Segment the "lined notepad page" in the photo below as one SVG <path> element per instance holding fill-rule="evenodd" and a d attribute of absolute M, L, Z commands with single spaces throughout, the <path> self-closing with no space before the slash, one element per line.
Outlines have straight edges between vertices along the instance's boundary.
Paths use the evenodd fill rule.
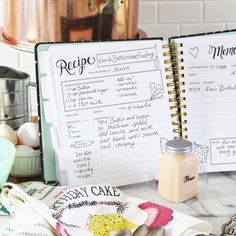
<path fill-rule="evenodd" d="M 196 37 L 181 38 L 174 41 L 184 44 L 180 50 L 183 51 L 184 65 L 186 106 L 188 125 L 188 139 L 198 143 L 197 150 L 202 156 L 200 161 L 206 164 L 207 171 L 236 170 L 236 35 L 222 35 L 208 35 Z"/>
<path fill-rule="evenodd" d="M 114 185 L 122 185 L 140 182 L 157 178 L 158 165 L 158 159 L 161 153 L 160 138 L 169 139 L 173 138 L 166 80 L 166 75 L 163 55 L 162 40 L 136 40 L 134 41 L 100 42 L 53 45 L 48 50 L 51 66 L 54 91 L 56 100 L 54 104 L 58 109 L 58 127 L 59 136 L 62 137 L 61 148 L 56 153 L 67 162 L 61 168 L 68 171 L 69 184 L 97 183 L 108 182 Z"/>

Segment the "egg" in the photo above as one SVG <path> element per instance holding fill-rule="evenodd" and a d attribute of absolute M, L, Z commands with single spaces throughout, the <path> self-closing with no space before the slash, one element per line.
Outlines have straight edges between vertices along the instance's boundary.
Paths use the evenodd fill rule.
<path fill-rule="evenodd" d="M 20 141 L 21 144 L 29 146 L 33 148 L 35 148 L 39 146 L 39 129 L 38 124 L 31 122 L 27 122 L 20 126 L 19 130 L 18 131 L 18 137 Z"/>
<path fill-rule="evenodd" d="M 17 145 L 16 147 L 16 151 L 25 152 L 31 152 L 35 150 L 31 147 L 26 145 Z"/>
<path fill-rule="evenodd" d="M 16 146 L 17 142 L 17 136 L 15 132 L 9 125 L 5 124 L 1 124 L 0 127 L 0 137 L 2 137 L 9 140 L 10 141 Z"/>
<path fill-rule="evenodd" d="M 16 146 L 19 145 L 21 145 L 20 141 L 18 137 L 18 130 L 14 130 L 17 137 L 17 141 Z"/>
<path fill-rule="evenodd" d="M 38 123 L 38 116 L 32 116 L 31 118 L 31 122 L 36 123 Z"/>

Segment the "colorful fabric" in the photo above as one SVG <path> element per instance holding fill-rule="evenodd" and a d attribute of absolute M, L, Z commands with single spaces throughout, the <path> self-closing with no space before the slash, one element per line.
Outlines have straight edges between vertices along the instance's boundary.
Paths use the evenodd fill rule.
<path fill-rule="evenodd" d="M 123 228 L 127 228 L 133 232 L 139 226 L 145 223 L 151 231 L 160 226 L 165 226 L 166 236 L 180 236 L 185 232 L 184 236 L 192 236 L 201 233 L 206 234 L 210 233 L 211 229 L 210 225 L 206 222 L 175 212 L 168 208 L 159 205 L 155 203 L 147 202 L 143 200 L 127 196 L 117 188 L 106 184 L 100 185 L 90 185 L 73 187 L 63 186 L 49 186 L 39 182 L 28 182 L 19 186 L 8 182 L 4 187 L 1 195 L 3 204 L 5 208 L 11 215 L 12 219 L 7 226 L 0 227 L 0 235 L 8 236 L 13 235 L 22 235 L 35 236 L 40 235 L 49 236 L 53 235 L 68 236 L 111 236 Z"/>

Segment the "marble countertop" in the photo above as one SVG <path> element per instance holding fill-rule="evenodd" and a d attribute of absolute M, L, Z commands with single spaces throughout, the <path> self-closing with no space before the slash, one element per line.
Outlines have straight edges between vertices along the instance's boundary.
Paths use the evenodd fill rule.
<path fill-rule="evenodd" d="M 198 197 L 187 201 L 181 204 L 171 203 L 164 200 L 158 196 L 157 185 L 155 181 L 146 183 L 123 187 L 121 189 L 127 194 L 145 199 L 168 207 L 179 212 L 196 217 L 202 219 L 206 220 L 212 225 L 213 229 L 212 234 L 219 236 L 221 232 L 221 225 L 227 221 L 232 215 L 236 214 L 236 172 L 222 172 L 220 173 L 213 173 L 207 174 L 207 179 L 200 176 L 199 186 Z"/>
<path fill-rule="evenodd" d="M 221 231 L 221 225 L 227 221 L 232 215 L 236 214 L 236 172 L 223 172 L 221 173 L 212 173 L 207 175 L 207 179 L 200 176 L 198 197 L 187 201 L 181 204 L 171 203 L 164 200 L 158 196 L 157 185 L 156 181 L 153 181 L 121 187 L 120 189 L 128 195 L 141 198 L 150 201 L 166 206 L 176 211 L 202 219 L 206 220 L 212 225 L 213 229 L 212 235 L 220 235 Z M 9 221 L 9 217 L 0 217 L 1 225 Z"/>

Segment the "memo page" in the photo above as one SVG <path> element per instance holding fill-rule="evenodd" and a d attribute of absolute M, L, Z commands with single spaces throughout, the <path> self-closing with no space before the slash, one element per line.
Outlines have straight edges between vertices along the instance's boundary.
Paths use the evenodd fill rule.
<path fill-rule="evenodd" d="M 175 39 L 174 41 L 182 44 L 183 58 L 185 89 L 186 104 L 188 136 L 189 140 L 202 145 L 204 152 L 209 154 L 202 161 L 205 165 L 207 171 L 216 171 L 235 170 L 236 166 L 236 127 L 235 123 L 236 119 L 236 35 L 213 34 L 209 35 L 181 38 Z"/>
<path fill-rule="evenodd" d="M 147 40 L 72 43 L 52 44 L 49 48 L 47 53 L 49 58 L 53 91 L 50 98 L 57 110 L 53 117 L 57 117 L 56 127 L 60 141 L 57 151 L 58 163 L 64 163 L 59 166 L 59 170 L 66 171 L 69 184 L 99 183 L 107 181 L 116 186 L 146 181 L 157 178 L 158 161 L 161 151 L 160 138 L 169 139 L 173 138 L 169 99 L 166 82 L 166 75 L 163 54 L 162 41 L 157 39 L 149 39 Z"/>

